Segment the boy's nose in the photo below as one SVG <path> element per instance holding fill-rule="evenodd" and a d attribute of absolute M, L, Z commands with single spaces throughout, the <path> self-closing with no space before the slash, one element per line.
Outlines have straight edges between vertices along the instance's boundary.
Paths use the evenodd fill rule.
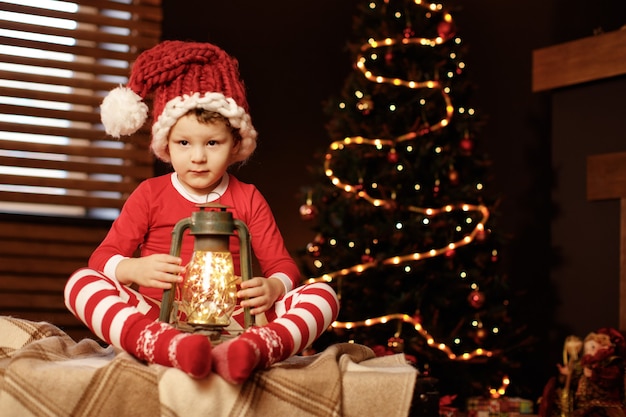
<path fill-rule="evenodd" d="M 192 161 L 197 163 L 206 161 L 206 154 L 202 148 L 194 148 L 194 149 L 192 153 Z"/>

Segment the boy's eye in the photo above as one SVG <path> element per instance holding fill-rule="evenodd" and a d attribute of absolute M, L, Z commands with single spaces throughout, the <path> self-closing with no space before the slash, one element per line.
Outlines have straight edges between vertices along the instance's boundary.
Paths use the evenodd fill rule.
<path fill-rule="evenodd" d="M 180 145 L 184 146 L 188 145 L 189 142 L 186 140 L 180 140 L 179 143 Z"/>
<path fill-rule="evenodd" d="M 210 146 L 215 146 L 217 143 L 217 141 L 213 140 L 209 140 L 211 141 L 208 141 L 207 145 Z"/>

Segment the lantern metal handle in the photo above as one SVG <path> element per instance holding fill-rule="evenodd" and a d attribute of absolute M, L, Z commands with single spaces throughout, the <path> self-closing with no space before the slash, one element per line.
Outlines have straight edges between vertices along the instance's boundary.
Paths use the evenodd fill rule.
<path fill-rule="evenodd" d="M 237 230 L 240 241 L 240 270 L 243 282 L 252 278 L 251 245 L 249 231 L 245 223 L 237 219 L 234 219 L 234 225 Z M 254 324 L 254 318 L 250 313 L 250 308 L 246 307 L 244 310 L 244 325 L 246 329 Z"/>
<path fill-rule="evenodd" d="M 186 218 L 181 220 L 177 223 L 172 231 L 172 240 L 170 248 L 170 255 L 178 257 L 180 255 L 182 243 L 182 238 L 177 238 L 183 236 L 184 231 L 190 227 L 191 223 L 191 218 Z M 173 306 L 174 298 L 174 291 L 175 285 L 173 284 L 171 288 L 164 290 L 161 303 L 161 307 L 159 320 L 163 322 L 170 322 L 170 317 Z"/>

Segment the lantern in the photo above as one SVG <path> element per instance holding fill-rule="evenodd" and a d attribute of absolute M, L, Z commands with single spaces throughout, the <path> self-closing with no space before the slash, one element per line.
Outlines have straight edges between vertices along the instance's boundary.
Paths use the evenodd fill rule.
<path fill-rule="evenodd" d="M 242 280 L 251 279 L 252 267 L 249 231 L 245 223 L 233 217 L 231 212 L 226 211 L 227 207 L 219 204 L 206 203 L 198 205 L 199 211 L 192 213 L 191 217 L 180 220 L 173 229 L 170 255 L 180 256 L 184 232 L 189 228 L 189 234 L 194 237 L 194 248 L 191 260 L 187 266 L 183 282 L 178 286 L 164 291 L 161 305 L 160 320 L 171 323 L 182 330 L 203 332 L 210 336 L 211 340 L 217 340 L 222 330 L 230 324 L 230 320 L 237 303 L 237 277 L 234 272 L 232 255 L 229 250 L 229 238 L 236 234 L 240 242 L 240 260 Z M 244 324 L 247 328 L 254 323 L 248 307 L 244 311 Z"/>

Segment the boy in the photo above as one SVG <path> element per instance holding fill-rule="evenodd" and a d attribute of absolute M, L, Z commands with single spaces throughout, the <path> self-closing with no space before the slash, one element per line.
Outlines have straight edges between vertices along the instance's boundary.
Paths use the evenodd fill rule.
<path fill-rule="evenodd" d="M 151 149 L 158 158 L 173 165 L 174 173 L 145 181 L 131 194 L 107 236 L 90 258 L 89 267 L 76 272 L 66 284 L 65 297 L 67 307 L 99 337 L 145 361 L 178 368 L 196 378 L 203 378 L 213 370 L 231 383 L 242 383 L 256 369 L 262 369 L 302 351 L 336 319 L 339 307 L 336 295 L 328 285 L 320 283 L 298 286 L 300 279 L 298 268 L 288 253 L 267 202 L 253 185 L 242 183 L 227 172 L 228 166 L 245 161 L 255 149 L 257 133 L 251 123 L 244 87 L 239 77 L 237 61 L 216 46 L 206 43 L 166 41 L 141 54 L 133 66 L 127 87 L 117 87 L 103 101 L 100 114 L 107 133 L 115 137 L 134 133 L 145 123 L 148 110 L 142 99 L 153 93 L 153 120 Z M 245 222 L 250 231 L 252 247 L 264 275 L 243 282 L 237 295 L 242 307 L 246 307 L 267 325 L 245 329 L 241 335 L 213 348 L 204 335 L 183 333 L 169 324 L 158 322 L 160 298 L 163 290 L 181 282 L 185 264 L 190 260 L 192 246 L 189 235 L 184 239 L 180 258 L 168 255 L 173 225 L 196 209 L 196 204 L 213 201 L 229 207 L 234 217 Z M 233 317 L 229 331 L 242 330 L 243 315 L 241 308 Z M 236 239 L 231 239 L 231 249 L 238 274 L 239 247 Z M 140 258 L 131 257 L 138 247 L 141 252 Z M 139 286 L 139 293 L 130 288 L 132 284 Z"/>

